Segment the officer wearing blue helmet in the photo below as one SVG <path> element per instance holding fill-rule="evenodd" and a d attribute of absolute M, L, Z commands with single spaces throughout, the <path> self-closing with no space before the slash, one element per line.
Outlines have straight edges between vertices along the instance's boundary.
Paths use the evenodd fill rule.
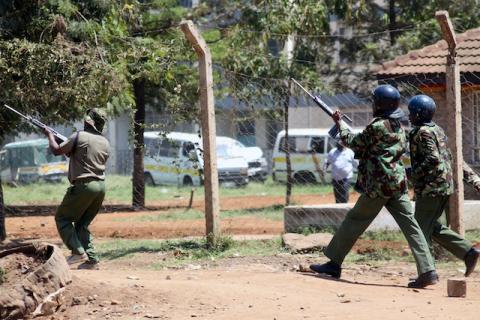
<path fill-rule="evenodd" d="M 408 284 L 409 287 L 422 288 L 438 282 L 438 277 L 435 270 L 434 261 L 423 233 L 414 217 L 414 212 L 407 191 L 407 183 L 405 170 L 402 160 L 402 155 L 406 152 L 407 140 L 400 119 L 404 116 L 404 112 L 399 108 L 400 94 L 397 89 L 389 85 L 380 85 L 373 92 L 373 111 L 374 119 L 361 133 L 355 134 L 351 133 L 340 120 L 342 115 L 337 111 L 333 116 L 340 133 L 340 137 L 344 145 L 353 150 L 356 157 L 359 161 L 357 182 L 355 188 L 361 195 L 355 205 L 348 213 L 324 252 L 325 256 L 331 260 L 323 264 L 313 264 L 309 267 L 317 273 L 330 275 L 335 278 L 340 278 L 344 259 L 358 238 L 368 227 L 383 207 L 386 207 L 395 219 L 406 238 L 412 251 L 417 266 L 418 278 Z"/>
<path fill-rule="evenodd" d="M 469 276 L 473 271 L 480 256 L 480 252 L 475 249 L 471 243 L 438 221 L 443 212 L 447 207 L 449 197 L 454 191 L 451 160 L 451 155 L 447 145 L 447 138 L 442 128 L 432 121 L 436 108 L 435 102 L 427 95 L 417 95 L 411 99 L 408 106 L 410 114 L 409 118 L 414 127 L 409 136 L 412 167 L 411 179 L 413 183 L 416 199 L 415 216 L 432 250 L 432 239 L 460 259 L 464 261 L 466 266 L 465 276 Z M 464 180 L 470 183 L 475 179 L 470 179 L 472 170 L 464 162 Z"/>

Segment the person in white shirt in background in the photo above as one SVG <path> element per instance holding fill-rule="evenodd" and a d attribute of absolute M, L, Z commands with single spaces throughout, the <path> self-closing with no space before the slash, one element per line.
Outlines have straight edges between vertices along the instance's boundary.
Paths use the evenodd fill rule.
<path fill-rule="evenodd" d="M 349 199 L 349 191 L 354 168 L 356 168 L 358 164 L 354 157 L 354 153 L 351 149 L 347 148 L 339 141 L 337 141 L 336 148 L 333 148 L 328 154 L 327 160 L 325 163 L 325 172 L 330 164 L 332 168 L 331 171 L 333 189 L 335 197 L 336 203 L 347 203 Z"/>

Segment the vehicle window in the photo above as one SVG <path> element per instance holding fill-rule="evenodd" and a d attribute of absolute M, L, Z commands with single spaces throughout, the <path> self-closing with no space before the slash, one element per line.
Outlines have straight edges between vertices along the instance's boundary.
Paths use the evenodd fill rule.
<path fill-rule="evenodd" d="M 334 148 L 336 147 L 336 140 L 334 139 L 329 138 L 327 141 L 327 152 L 328 152 Z"/>
<path fill-rule="evenodd" d="M 10 166 L 13 167 L 22 167 L 35 166 L 34 157 L 34 148 L 30 147 L 25 147 L 27 148 L 21 148 L 8 150 L 11 152 L 10 160 Z"/>
<path fill-rule="evenodd" d="M 310 143 L 310 151 L 316 153 L 324 153 L 325 151 L 325 138 L 323 137 L 312 137 Z"/>
<path fill-rule="evenodd" d="M 158 157 L 160 149 L 161 141 L 160 139 L 145 139 L 145 155 L 151 157 Z"/>
<path fill-rule="evenodd" d="M 189 157 L 190 150 L 191 151 L 195 149 L 195 148 L 194 144 L 191 142 L 184 142 L 183 144 L 182 151 L 182 155 L 185 157 Z"/>
<path fill-rule="evenodd" d="M 288 142 L 289 152 L 291 152 L 291 153 L 296 151 L 296 139 L 293 137 L 289 137 Z M 287 152 L 286 140 L 283 136 L 283 138 L 281 138 L 279 145 L 279 151 L 283 152 Z"/>
<path fill-rule="evenodd" d="M 230 157 L 229 148 L 230 147 L 226 144 L 217 144 L 216 149 L 217 157 L 223 158 L 227 158 Z"/>
<path fill-rule="evenodd" d="M 0 168 L 7 168 L 8 166 L 6 155 L 6 151 L 1 151 L 0 154 Z"/>
<path fill-rule="evenodd" d="M 179 143 L 179 142 L 171 140 L 165 139 L 161 142 L 160 149 L 160 156 L 169 157 L 178 157 Z"/>

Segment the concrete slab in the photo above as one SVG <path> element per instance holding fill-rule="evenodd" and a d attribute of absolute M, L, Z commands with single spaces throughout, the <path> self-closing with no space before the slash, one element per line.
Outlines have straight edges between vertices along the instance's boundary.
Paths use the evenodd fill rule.
<path fill-rule="evenodd" d="M 316 233 L 305 236 L 305 235 L 294 233 L 286 233 L 282 235 L 282 240 L 284 245 L 290 252 L 295 253 L 305 253 L 312 252 L 317 250 L 321 250 L 327 246 L 332 239 L 333 235 L 329 233 Z"/>
<path fill-rule="evenodd" d="M 347 212 L 352 208 L 353 204 L 331 204 L 327 205 L 293 206 L 284 207 L 284 224 L 285 232 L 297 232 L 302 229 L 310 227 L 321 228 L 337 228 L 341 223 L 345 217 Z M 466 230 L 476 229 L 480 229 L 480 201 L 472 200 L 466 200 L 464 208 L 464 221 Z M 367 230 L 373 231 L 384 230 L 400 230 L 397 224 L 386 208 L 382 208 L 382 210 L 372 223 Z M 414 202 L 411 203 L 414 207 Z"/>

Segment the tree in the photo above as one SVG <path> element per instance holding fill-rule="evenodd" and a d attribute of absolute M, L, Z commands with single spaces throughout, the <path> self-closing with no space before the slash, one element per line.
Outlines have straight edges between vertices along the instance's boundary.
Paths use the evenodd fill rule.
<path fill-rule="evenodd" d="M 181 33 L 175 29 L 186 11 L 178 7 L 177 2 L 172 0 L 154 0 L 140 3 L 133 1 L 126 1 L 119 9 L 119 14 L 112 13 L 104 21 L 105 30 L 99 34 L 99 42 L 106 44 L 108 53 L 112 60 L 125 65 L 125 74 L 131 85 L 135 103 L 133 122 L 134 164 L 132 176 L 132 205 L 136 208 L 144 208 L 145 201 L 144 164 L 143 166 L 144 151 L 145 109 L 147 100 L 153 101 L 158 97 L 162 106 L 178 111 L 185 105 L 185 100 L 190 101 L 198 95 L 188 84 L 182 87 L 179 83 L 179 79 L 188 79 L 186 68 L 181 65 L 182 60 L 187 60 L 189 55 L 184 53 L 192 51 L 186 49 Z M 177 113 L 177 117 L 193 113 L 186 112 L 192 108 L 186 108 L 186 111 Z M 154 90 L 159 85 L 160 89 Z M 147 97 L 148 93 L 153 94 Z"/>
<path fill-rule="evenodd" d="M 93 106 L 104 107 L 111 112 L 119 111 L 124 105 L 128 105 L 131 100 L 130 93 L 124 89 L 128 83 L 122 73 L 118 72 L 117 66 L 106 62 L 101 47 L 92 48 L 89 44 L 88 37 L 96 33 L 99 23 L 92 16 L 100 14 L 107 14 L 110 8 L 103 5 L 101 1 L 75 4 L 69 1 L 38 1 L 34 2 L 14 1 L 1 1 L 0 6 L 2 17 L 0 24 L 0 75 L 2 90 L 0 94 L 0 100 L 13 106 L 24 113 L 39 117 L 44 122 L 54 124 L 67 124 L 82 118 L 86 109 Z M 1 108 L 0 115 L 0 141 L 10 134 L 22 131 L 32 131 L 31 127 L 24 123 L 15 115 Z M 0 240 L 5 240 L 3 190 L 0 188 Z"/>

